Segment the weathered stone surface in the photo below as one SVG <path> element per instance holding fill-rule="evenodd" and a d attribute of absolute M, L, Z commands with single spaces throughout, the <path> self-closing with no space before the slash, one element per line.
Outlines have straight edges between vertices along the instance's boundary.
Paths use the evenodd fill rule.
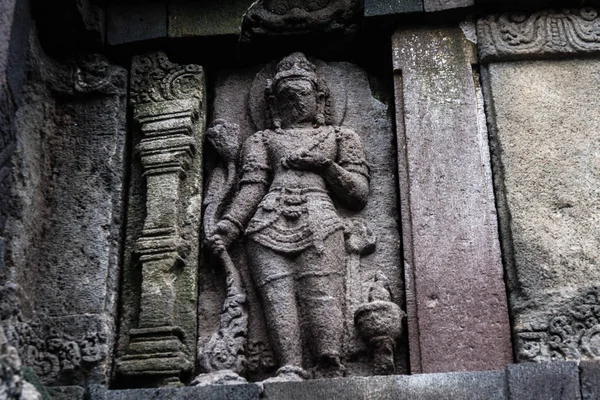
<path fill-rule="evenodd" d="M 592 400 L 600 398 L 600 362 L 596 361 L 581 361 L 579 364 L 581 395 L 582 400 Z"/>
<path fill-rule="evenodd" d="M 240 353 L 247 358 L 245 377 L 251 380 L 267 379 L 281 366 L 278 378 L 308 378 L 325 374 L 340 375 L 344 363 L 347 375 L 368 375 L 393 372 L 396 357 L 396 373 L 407 372 L 405 340 L 395 348 L 393 338 L 400 334 L 403 302 L 397 215 L 393 132 L 386 105 L 373 97 L 367 75 L 355 65 L 306 60 L 302 54 L 297 53 L 261 68 L 224 73 L 218 81 L 214 109 L 215 124 L 207 133 L 208 141 L 216 148 L 208 168 L 211 173 L 206 200 L 205 233 L 214 247 L 231 243 L 236 236 L 243 236 L 246 241 L 234 242 L 230 252 L 234 266 L 240 269 L 247 296 L 246 304 L 233 303 L 229 286 L 214 276 L 223 266 L 210 264 L 200 272 L 200 291 L 199 349 L 202 360 L 214 360 L 217 353 L 219 363 L 201 361 L 201 372 L 212 373 L 220 367 L 240 372 L 235 361 Z M 236 342 L 234 354 L 213 351 L 215 343 L 224 342 L 228 326 L 217 315 L 222 308 L 227 316 L 231 305 L 247 308 L 248 322 L 246 345 Z M 245 147 L 241 189 L 235 196 L 222 198 L 225 177 L 236 177 L 229 164 L 238 157 L 234 149 L 244 143 Z M 292 153 L 302 148 L 315 157 L 323 156 L 323 175 L 312 168 L 302 169 Z M 302 101 L 298 110 L 308 110 L 310 125 L 293 123 L 294 101 Z M 301 259 L 320 268 L 313 282 L 307 282 L 301 272 L 316 274 L 313 268 L 301 267 Z M 344 185 L 356 183 L 356 197 L 349 196 L 346 187 L 334 185 L 346 170 Z M 309 284 L 320 286 L 324 299 L 317 305 Z M 284 223 L 305 233 L 286 238 Z M 388 324 L 376 325 L 377 315 L 389 317 Z M 366 198 L 365 180 L 370 175 L 371 192 Z M 305 190 L 296 201 L 291 196 L 291 191 Z M 249 197 L 247 187 L 258 188 L 259 192 Z M 296 297 L 305 303 L 303 308 L 296 309 Z M 289 91 L 290 100 L 279 93 L 278 89 Z M 246 335 L 241 329 L 237 332 L 240 342 Z M 284 273 L 275 280 L 277 267 Z M 263 175 L 274 167 L 273 177 Z M 291 160 L 281 164 L 279 160 L 288 156 Z M 362 338 L 355 327 L 355 314 Z M 200 376 L 198 384 L 211 377 Z M 265 312 L 271 313 L 265 326 Z M 323 186 L 326 180 L 335 186 Z M 270 210 L 269 201 L 276 202 Z M 304 85 L 301 90 L 293 84 Z M 271 300 L 273 292 L 280 293 Z"/>
<path fill-rule="evenodd" d="M 427 374 L 415 376 L 404 376 L 361 378 L 351 378 L 298 383 L 294 382 L 268 384 L 264 384 L 264 398 L 270 400 L 292 400 L 337 399 L 402 400 L 440 400 L 444 399 L 461 400 L 502 400 L 506 397 L 504 393 L 505 377 L 503 371 L 493 372 L 437 374 Z"/>
<path fill-rule="evenodd" d="M 577 400 L 581 399 L 578 368 L 576 363 L 564 362 L 555 362 L 551 363 L 531 364 L 517 364 L 509 365 L 506 370 L 507 394 L 507 399 L 537 399 L 560 400 Z"/>
<path fill-rule="evenodd" d="M 3 78 L 0 84 L 0 88 L 6 87 L 7 89 L 0 90 L 0 111 L 8 110 L 8 114 L 3 115 L 0 112 L 0 120 L 14 115 L 16 104 L 21 102 L 21 98 L 26 77 L 26 68 L 24 68 L 28 60 L 30 44 L 30 34 L 33 23 L 30 13 L 30 6 L 28 1 L 16 1 L 13 6 L 11 24 L 8 28 L 11 36 L 7 37 L 8 44 L 5 64 L 0 66 L 6 69 L 0 69 Z M 10 0 L 7 5 L 10 17 Z M 7 106 L 10 101 L 14 103 Z M 7 90 L 11 91 L 2 93 Z"/>
<path fill-rule="evenodd" d="M 109 7 L 107 14 L 107 40 L 108 44 L 113 45 L 167 37 L 167 5 L 163 2 L 145 2 L 142 4 L 114 4 Z"/>
<path fill-rule="evenodd" d="M 481 95 L 471 65 L 474 61 L 474 45 L 459 27 L 442 29 L 398 30 L 393 37 L 393 48 L 396 90 L 401 210 L 402 219 L 411 368 L 412 373 L 500 369 L 512 360 L 509 325 L 485 124 Z"/>
<path fill-rule="evenodd" d="M 598 91 L 600 87 L 600 65 L 597 60 L 571 60 L 499 63 L 489 64 L 485 76 L 487 112 L 490 118 L 494 170 L 501 228 L 515 334 L 519 360 L 545 361 L 555 359 L 596 359 L 600 354 L 597 337 L 600 320 L 598 309 L 600 292 L 595 286 L 600 279 L 600 237 L 597 230 L 600 225 L 600 173 L 598 132 L 600 128 Z"/>
<path fill-rule="evenodd" d="M 488 16 L 479 20 L 477 29 L 479 54 L 482 62 L 502 60 L 517 60 L 593 54 L 600 54 L 600 19 L 597 8 L 588 7 L 579 9 L 543 10 L 532 14 L 514 13 Z"/>
<path fill-rule="evenodd" d="M 373 17 L 406 13 L 421 12 L 424 10 L 423 5 L 423 0 L 411 0 L 407 1 L 387 0 L 364 0 L 364 13 L 365 17 Z"/>
<path fill-rule="evenodd" d="M 130 98 L 136 127 L 133 144 L 135 150 L 132 166 L 122 292 L 121 334 L 119 339 L 117 369 L 120 385 L 164 386 L 185 380 L 193 368 L 195 356 L 197 297 L 197 279 L 199 256 L 199 231 L 202 209 L 202 148 L 206 114 L 206 97 L 203 68 L 196 65 L 179 65 L 171 63 L 163 52 L 133 57 Z"/>
<path fill-rule="evenodd" d="M 246 384 L 242 385 L 218 385 L 207 387 L 190 387 L 175 389 L 151 389 L 119 390 L 109 391 L 102 387 L 92 387 L 90 391 L 90 400 L 194 400 L 198 399 L 215 400 L 258 400 L 261 398 L 260 393 L 260 386 L 251 384 Z"/>
<path fill-rule="evenodd" d="M 447 10 L 467 7 L 474 6 L 476 0 L 424 0 L 424 10 L 427 12 L 431 12 Z"/>
<path fill-rule="evenodd" d="M 1 320 L 10 342 L 15 344 L 25 365 L 31 366 L 44 384 L 75 384 L 85 382 L 106 382 L 113 339 L 118 259 L 120 252 L 121 213 L 123 174 L 126 72 L 98 57 L 75 60 L 67 64 L 57 64 L 48 59 L 33 46 L 25 71 L 30 79 L 14 118 L 18 141 L 9 165 L 12 182 L 5 235 L 7 244 L 0 296 L 3 311 Z"/>
<path fill-rule="evenodd" d="M 224 2 L 219 0 L 204 1 L 200 2 L 188 0 L 177 0 L 169 2 L 169 30 L 168 34 L 170 38 L 187 37 L 201 37 L 225 35 L 240 35 L 243 16 L 252 4 L 252 0 L 237 0 Z"/>
<path fill-rule="evenodd" d="M 10 41 L 11 37 L 16 0 L 7 0 L 0 3 L 0 76 L 4 76 L 8 59 Z M 0 92 L 3 91 L 5 79 L 0 79 Z"/>

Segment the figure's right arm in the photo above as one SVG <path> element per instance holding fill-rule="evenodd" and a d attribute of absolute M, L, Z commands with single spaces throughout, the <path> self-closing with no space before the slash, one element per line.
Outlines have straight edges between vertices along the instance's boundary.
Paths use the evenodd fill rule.
<path fill-rule="evenodd" d="M 270 180 L 271 170 L 268 159 L 261 132 L 258 132 L 250 137 L 244 144 L 243 157 L 242 177 L 239 183 L 239 189 L 232 201 L 229 207 L 216 227 L 216 232 L 212 239 L 208 239 L 219 249 L 226 248 L 241 234 L 256 210 L 257 206 L 264 197 L 267 192 Z"/>

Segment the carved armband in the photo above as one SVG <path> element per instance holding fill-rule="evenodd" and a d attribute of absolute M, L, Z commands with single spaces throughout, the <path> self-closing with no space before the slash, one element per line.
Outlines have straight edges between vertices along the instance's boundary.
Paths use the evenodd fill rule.
<path fill-rule="evenodd" d="M 272 169 L 269 165 L 267 154 L 264 145 L 262 132 L 258 132 L 249 138 L 244 145 L 242 176 L 240 181 L 240 185 L 245 184 L 251 184 L 260 183 L 265 185 L 269 185 L 269 174 Z"/>
<path fill-rule="evenodd" d="M 337 161 L 340 166 L 349 172 L 359 174 L 364 176 L 368 179 L 370 179 L 370 169 L 366 161 L 364 153 L 364 147 L 357 133 L 348 129 L 340 129 L 336 131 L 336 138 L 338 142 L 338 152 Z"/>
<path fill-rule="evenodd" d="M 243 232 L 244 230 L 244 228 L 241 222 L 230 214 L 227 214 L 223 216 L 223 220 L 225 220 L 230 222 L 237 228 L 239 232 Z"/>

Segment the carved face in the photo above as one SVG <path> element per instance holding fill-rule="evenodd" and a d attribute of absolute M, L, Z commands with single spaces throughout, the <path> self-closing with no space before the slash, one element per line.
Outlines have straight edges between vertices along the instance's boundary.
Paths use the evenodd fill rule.
<path fill-rule="evenodd" d="M 276 96 L 277 102 L 276 106 L 278 107 L 282 123 L 287 126 L 302 123 L 310 123 L 314 122 L 317 114 L 317 108 L 318 104 L 315 90 L 311 82 L 303 79 L 290 79 L 282 82 L 278 85 Z"/>

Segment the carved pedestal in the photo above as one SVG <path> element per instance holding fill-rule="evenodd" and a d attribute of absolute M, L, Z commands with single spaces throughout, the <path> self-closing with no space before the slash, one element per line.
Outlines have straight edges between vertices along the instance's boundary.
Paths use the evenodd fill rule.
<path fill-rule="evenodd" d="M 139 125 L 141 136 L 135 146 L 141 163 L 133 166 L 125 271 L 121 349 L 124 353 L 117 363 L 118 374 L 123 377 L 133 378 L 136 385 L 152 386 L 179 385 L 193 369 L 194 361 L 196 283 L 198 252 L 198 227 L 200 219 L 201 152 L 202 134 L 204 127 L 204 82 L 202 68 L 194 65 L 182 67 L 170 63 L 161 53 L 135 58 L 133 62 L 132 99 L 134 119 Z M 145 214 L 140 215 L 139 206 L 143 206 L 144 193 L 137 192 L 133 187 L 142 183 L 141 176 L 145 177 Z"/>

